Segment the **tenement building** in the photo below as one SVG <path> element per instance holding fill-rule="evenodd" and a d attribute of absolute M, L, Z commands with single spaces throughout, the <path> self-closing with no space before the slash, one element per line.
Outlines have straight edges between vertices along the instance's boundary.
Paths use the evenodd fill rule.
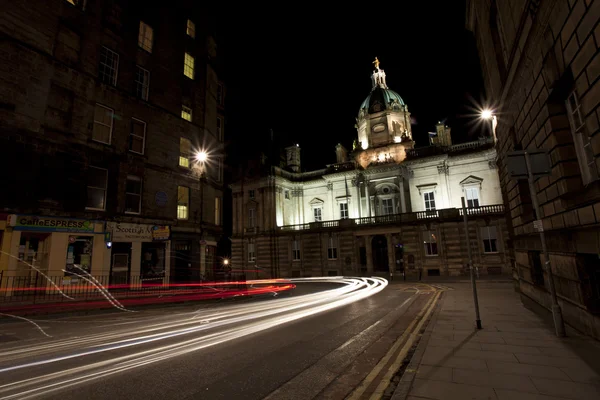
<path fill-rule="evenodd" d="M 167 7 L 154 7 L 141 0 L 35 0 L 13 2 L 0 16 L 1 47 L 0 114 L 0 136 L 2 187 L 0 198 L 0 264 L 1 288 L 8 294 L 13 288 L 48 284 L 41 272 L 62 285 L 82 282 L 79 276 L 90 273 L 104 284 L 138 285 L 198 280 L 201 275 L 210 276 L 216 264 L 216 245 L 221 234 L 222 190 L 222 153 L 225 88 L 219 78 L 220 60 L 216 50 L 214 17 L 210 12 L 193 1 L 176 0 Z"/>
<path fill-rule="evenodd" d="M 486 89 L 492 103 L 496 107 L 500 181 L 506 204 L 518 274 L 518 283 L 522 295 L 550 308 L 549 282 L 546 266 L 548 261 L 552 269 L 557 293 L 565 321 L 600 338 L 600 122 L 600 82 L 600 25 L 600 0 L 562 0 L 506 2 L 488 1 L 467 1 L 467 28 L 473 32 L 481 61 Z M 534 211 L 527 182 L 512 180 L 508 173 L 506 155 L 513 150 L 544 150 L 550 154 L 551 174 L 536 180 L 534 191 L 540 206 L 539 216 Z M 544 229 L 549 251 L 549 259 L 544 256 L 538 229 Z"/>
<path fill-rule="evenodd" d="M 301 146 L 295 144 L 285 149 L 285 164 L 281 166 L 264 156 L 257 168 L 246 168 L 246 174 L 232 185 L 233 209 L 232 265 L 260 277 L 299 277 L 331 275 L 370 275 L 397 276 L 404 270 L 407 274 L 429 276 L 466 274 L 468 265 L 467 246 L 471 246 L 474 264 L 480 274 L 510 273 L 507 243 L 508 236 L 495 160 L 496 152 L 489 137 L 463 144 L 452 144 L 450 127 L 439 123 L 430 147 L 414 148 L 408 107 L 400 96 L 387 86 L 385 73 L 376 58 L 372 78 L 372 89 L 358 110 L 356 125 L 358 134 L 351 153 L 339 143 L 335 150 L 337 162 L 315 171 L 301 172 Z M 468 232 L 464 225 L 461 198 L 465 199 L 468 222 Z"/>

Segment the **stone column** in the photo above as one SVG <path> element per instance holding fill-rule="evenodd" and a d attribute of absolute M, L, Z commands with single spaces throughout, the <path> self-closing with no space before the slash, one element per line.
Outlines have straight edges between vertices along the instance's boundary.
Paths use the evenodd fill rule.
<path fill-rule="evenodd" d="M 372 245 L 372 237 L 371 235 L 367 235 L 366 237 L 365 235 L 366 256 L 367 268 L 367 273 L 372 275 L 373 273 L 373 266 Z"/>
<path fill-rule="evenodd" d="M 392 238 L 392 235 L 388 233 L 386 235 L 388 255 L 388 260 L 389 272 L 392 274 L 396 273 L 395 272 L 395 257 L 394 246 Z"/>
<path fill-rule="evenodd" d="M 358 218 L 361 218 L 362 216 L 361 208 L 362 204 L 362 202 L 360 190 L 360 183 L 356 181 L 357 202 Z"/>
<path fill-rule="evenodd" d="M 407 212 L 406 207 L 405 197 L 404 186 L 404 180 L 401 176 L 399 180 L 400 197 L 401 207 L 401 211 L 402 213 L 406 213 Z"/>
<path fill-rule="evenodd" d="M 367 204 L 368 216 L 370 217 L 372 216 L 371 207 L 371 202 L 369 190 L 369 183 L 367 180 L 365 183 L 365 188 L 366 200 Z"/>

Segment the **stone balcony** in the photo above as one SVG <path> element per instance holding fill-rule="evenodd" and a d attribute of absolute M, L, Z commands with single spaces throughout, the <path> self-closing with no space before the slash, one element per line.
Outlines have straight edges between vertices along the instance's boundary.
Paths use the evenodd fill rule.
<path fill-rule="evenodd" d="M 430 211 L 425 211 L 379 216 L 324 221 L 293 225 L 286 225 L 278 228 L 279 231 L 323 230 L 332 229 L 349 229 L 365 227 L 371 227 L 375 225 L 402 224 L 411 224 L 436 221 L 441 222 L 460 220 L 463 216 L 463 210 L 456 208 L 450 208 Z M 503 204 L 497 204 L 470 208 L 466 209 L 468 217 L 472 217 L 499 216 L 504 214 L 505 209 Z"/>

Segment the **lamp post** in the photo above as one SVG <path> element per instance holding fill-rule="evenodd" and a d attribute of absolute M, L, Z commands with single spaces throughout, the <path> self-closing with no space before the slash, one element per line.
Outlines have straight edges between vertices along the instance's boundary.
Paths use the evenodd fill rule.
<path fill-rule="evenodd" d="M 195 159 L 199 165 L 200 170 L 199 177 L 200 206 L 200 241 L 204 240 L 203 239 L 203 216 L 204 200 L 203 187 L 204 189 L 203 180 L 205 177 L 205 167 L 208 156 L 207 151 L 201 150 L 195 153 Z M 200 274 L 202 279 L 204 279 L 206 272 L 206 267 L 205 254 L 201 246 L 200 261 Z"/>
<path fill-rule="evenodd" d="M 492 110 L 488 109 L 485 109 L 481 111 L 480 117 L 483 119 L 492 121 L 492 132 L 494 144 L 496 144 L 497 140 L 496 131 L 497 124 L 497 120 L 496 116 Z"/>

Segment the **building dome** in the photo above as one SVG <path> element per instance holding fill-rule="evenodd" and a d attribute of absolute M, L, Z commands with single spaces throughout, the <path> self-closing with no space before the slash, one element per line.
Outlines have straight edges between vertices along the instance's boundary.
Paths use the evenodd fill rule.
<path fill-rule="evenodd" d="M 376 86 L 366 98 L 361 105 L 359 111 L 359 115 L 364 108 L 368 114 L 376 113 L 384 110 L 396 104 L 403 106 L 405 106 L 405 103 L 398 93 L 390 89 L 386 89 Z"/>

